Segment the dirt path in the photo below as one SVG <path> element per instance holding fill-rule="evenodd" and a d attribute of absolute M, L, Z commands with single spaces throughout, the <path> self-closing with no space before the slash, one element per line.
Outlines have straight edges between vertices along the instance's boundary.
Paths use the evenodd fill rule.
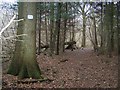
<path fill-rule="evenodd" d="M 73 51 L 66 51 L 66 53 L 59 56 L 56 56 L 55 59 L 47 60 L 46 58 L 45 61 L 46 62 L 41 62 L 41 65 L 44 63 L 46 63 L 45 65 L 49 71 L 45 70 L 44 65 L 42 68 L 43 72 L 45 72 L 46 77 L 54 79 L 54 82 L 51 83 L 44 87 L 116 87 L 117 83 L 116 76 L 117 78 L 117 69 L 116 67 L 117 59 L 116 57 L 110 58 L 112 59 L 105 57 L 107 56 L 98 56 L 90 49 L 86 49 L 82 50 L 76 50 L 72 52 Z"/>
<path fill-rule="evenodd" d="M 93 49 L 86 49 L 82 50 L 78 49 L 80 50 L 69 51 L 68 49 L 65 53 L 58 56 L 49 57 L 44 55 L 43 54 L 38 57 L 38 62 L 40 67 L 42 71 L 42 75 L 54 81 L 49 82 L 44 82 L 40 83 L 40 82 L 29 85 L 30 84 L 16 84 L 17 87 L 30 87 L 47 88 L 84 88 L 94 87 L 111 88 L 109 87 L 115 88 L 117 85 L 117 67 L 116 65 L 117 61 L 117 57 L 113 56 L 113 58 L 107 58 L 107 57 L 103 55 L 98 56 L 91 50 Z M 7 77 L 9 76 L 7 75 L 6 75 Z M 11 77 L 10 75 L 9 77 Z M 10 81 L 9 79 L 8 81 Z"/>

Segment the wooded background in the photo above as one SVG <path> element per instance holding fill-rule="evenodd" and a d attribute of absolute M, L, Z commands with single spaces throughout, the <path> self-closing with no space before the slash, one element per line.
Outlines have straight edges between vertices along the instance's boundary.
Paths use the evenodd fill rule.
<path fill-rule="evenodd" d="M 112 58 L 112 54 L 117 54 L 119 57 L 120 51 L 120 41 L 119 43 L 120 37 L 119 38 L 120 32 L 120 2 L 67 2 L 63 3 L 57 2 L 40 2 L 36 3 L 24 2 L 20 2 L 16 4 L 9 4 L 5 3 L 0 5 L 1 16 L 0 25 L 1 30 L 10 20 L 16 12 L 19 16 L 15 19 L 24 19 L 24 21 L 16 23 L 14 23 L 2 33 L 3 37 L 8 37 L 23 34 L 28 34 L 27 38 L 26 36 L 17 37 L 13 39 L 2 40 L 3 42 L 2 49 L 2 53 L 3 63 L 14 59 L 17 60 L 19 55 L 20 55 L 20 52 L 25 52 L 25 53 L 24 58 L 29 56 L 33 57 L 32 56 L 33 54 L 40 55 L 40 53 L 44 53 L 50 56 L 55 55 L 53 54 L 58 55 L 61 53 L 65 52 L 66 49 L 71 49 L 71 50 L 79 48 L 93 48 L 97 55 L 104 54 L 110 58 Z M 34 14 L 34 18 L 32 22 L 31 21 L 27 19 L 27 15 L 29 15 L 30 14 Z M 25 71 L 21 71 L 20 76 L 24 76 L 22 72 L 26 72 Z M 24 70 L 25 70 L 29 69 L 25 65 Z M 3 70 L 4 68 L 8 69 L 5 64 L 5 68 L 3 65 Z M 8 70 L 11 74 L 11 71 L 12 68 Z M 25 40 L 25 43 L 22 43 L 22 40 Z M 16 71 L 16 73 L 12 72 L 16 75 L 18 74 Z M 118 65 L 120 65 L 119 60 L 118 61 Z M 33 56 L 34 59 L 36 57 L 34 56 Z M 11 67 L 13 66 L 15 65 L 11 65 Z"/>

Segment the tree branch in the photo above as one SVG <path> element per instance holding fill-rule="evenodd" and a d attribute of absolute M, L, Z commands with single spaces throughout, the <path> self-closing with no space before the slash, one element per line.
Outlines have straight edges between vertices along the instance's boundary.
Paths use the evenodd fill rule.
<path fill-rule="evenodd" d="M 27 34 L 21 34 L 19 35 L 12 36 L 5 38 L 3 38 L 4 40 L 13 38 L 23 36 L 27 36 Z"/>
<path fill-rule="evenodd" d="M 0 32 L 0 36 L 1 36 L 3 32 L 7 29 L 14 20 L 16 17 L 16 15 L 14 15 L 12 19 L 10 21 Z"/>

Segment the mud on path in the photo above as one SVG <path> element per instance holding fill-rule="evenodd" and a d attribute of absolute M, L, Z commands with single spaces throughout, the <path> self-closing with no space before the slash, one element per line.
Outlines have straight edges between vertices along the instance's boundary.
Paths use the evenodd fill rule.
<path fill-rule="evenodd" d="M 31 88 L 70 88 L 93 88 L 97 87 L 106 88 L 113 88 L 117 87 L 117 56 L 113 56 L 112 58 L 107 58 L 107 56 L 103 55 L 98 56 L 90 49 L 87 48 L 83 50 L 80 49 L 72 51 L 68 50 L 64 53 L 58 56 L 49 57 L 45 55 L 41 54 L 41 55 L 37 57 L 39 65 L 41 69 L 42 75 L 47 78 L 51 79 L 51 81 L 39 82 L 36 83 L 22 84 L 15 83 L 16 80 L 17 82 L 17 77 L 5 74 L 4 76 L 3 74 L 3 82 L 6 83 L 3 87 L 19 87 L 24 88 L 22 87 Z"/>

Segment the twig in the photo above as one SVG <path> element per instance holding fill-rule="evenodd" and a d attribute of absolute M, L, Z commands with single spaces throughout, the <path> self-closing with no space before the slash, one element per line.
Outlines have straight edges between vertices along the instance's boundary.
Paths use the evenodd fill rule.
<path fill-rule="evenodd" d="M 21 19 L 17 20 L 14 20 L 14 22 L 24 21 L 23 20 L 25 19 Z"/>

